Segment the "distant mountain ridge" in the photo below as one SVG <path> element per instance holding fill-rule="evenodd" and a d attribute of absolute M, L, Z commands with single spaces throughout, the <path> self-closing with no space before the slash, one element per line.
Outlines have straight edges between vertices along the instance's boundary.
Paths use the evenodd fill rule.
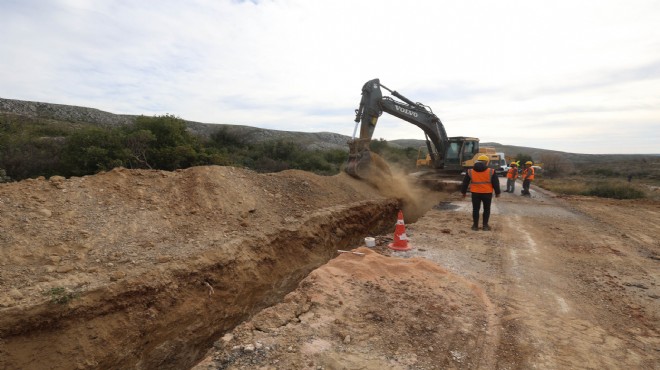
<path fill-rule="evenodd" d="M 92 108 L 76 106 L 0 98 L 0 113 L 5 113 L 30 117 L 76 123 L 85 123 L 103 126 L 112 126 L 129 124 L 133 123 L 137 115 L 128 115 L 111 113 Z M 348 150 L 347 142 L 351 137 L 334 133 L 326 132 L 312 133 L 288 131 L 272 130 L 240 125 L 203 123 L 181 119 L 185 120 L 191 133 L 205 137 L 209 137 L 213 133 L 223 129 L 231 134 L 235 134 L 248 141 L 256 143 L 269 140 L 292 140 L 310 150 L 321 149 L 337 149 Z"/>

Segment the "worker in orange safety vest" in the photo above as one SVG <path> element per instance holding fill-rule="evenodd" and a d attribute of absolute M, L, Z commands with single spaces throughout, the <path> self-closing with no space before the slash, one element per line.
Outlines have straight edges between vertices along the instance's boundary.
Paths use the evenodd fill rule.
<path fill-rule="evenodd" d="M 529 190 L 532 181 L 534 180 L 535 170 L 533 167 L 533 163 L 532 161 L 528 161 L 525 163 L 526 167 L 522 173 L 523 184 L 523 188 L 521 192 L 522 195 L 531 197 L 531 194 Z"/>
<path fill-rule="evenodd" d="M 516 180 L 518 177 L 518 169 L 517 164 L 516 162 L 512 162 L 511 161 L 509 170 L 507 172 L 507 185 L 506 192 L 510 193 L 514 193 L 515 189 L 515 184 Z"/>
<path fill-rule="evenodd" d="M 468 169 L 462 183 L 461 190 L 463 198 L 465 198 L 469 186 L 471 194 L 473 209 L 473 221 L 472 230 L 478 230 L 479 216 L 481 205 L 483 202 L 483 225 L 482 229 L 485 231 L 491 230 L 489 224 L 490 211 L 493 192 L 495 192 L 495 196 L 499 197 L 501 192 L 498 177 L 493 169 L 487 166 L 489 159 L 487 155 L 480 155 L 477 161 L 472 169 Z"/>

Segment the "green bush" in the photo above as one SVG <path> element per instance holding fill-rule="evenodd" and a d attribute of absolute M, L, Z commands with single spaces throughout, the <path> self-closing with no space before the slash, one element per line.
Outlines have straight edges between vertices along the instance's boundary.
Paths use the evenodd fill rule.
<path fill-rule="evenodd" d="M 51 303 L 61 304 L 63 305 L 68 303 L 75 299 L 79 298 L 80 294 L 77 292 L 71 292 L 66 289 L 67 288 L 61 287 L 50 288 L 50 290 L 44 293 L 50 297 Z"/>
<path fill-rule="evenodd" d="M 245 144 L 239 136 L 228 132 L 227 128 L 224 127 L 211 134 L 210 139 L 210 145 L 219 148 L 241 148 L 246 146 Z"/>
<path fill-rule="evenodd" d="M 0 181 L 21 180 L 29 177 L 60 175 L 68 177 L 88 175 L 118 167 L 172 170 L 199 165 L 227 165 L 239 167 L 247 167 L 260 172 L 274 172 L 290 169 L 299 169 L 325 175 L 337 174 L 347 158 L 347 152 L 343 150 L 313 151 L 306 150 L 294 142 L 283 140 L 246 144 L 240 137 L 228 132 L 226 128 L 220 129 L 204 140 L 190 134 L 185 121 L 172 115 L 148 117 L 142 116 L 136 118 L 135 124 L 119 126 L 100 126 L 82 123 L 73 124 L 47 120 L 0 114 L 0 168 L 7 170 Z M 388 148 L 387 142 L 381 139 L 381 147 Z M 387 149 L 391 156 L 396 157 L 394 150 Z"/>
<path fill-rule="evenodd" d="M 80 176 L 92 174 L 102 171 L 106 171 L 118 166 L 126 166 L 130 161 L 130 155 L 125 146 L 124 141 L 125 135 L 122 131 L 109 129 L 98 127 L 88 127 L 76 131 L 66 139 L 66 144 L 62 152 L 61 167 L 64 171 L 64 176 Z"/>

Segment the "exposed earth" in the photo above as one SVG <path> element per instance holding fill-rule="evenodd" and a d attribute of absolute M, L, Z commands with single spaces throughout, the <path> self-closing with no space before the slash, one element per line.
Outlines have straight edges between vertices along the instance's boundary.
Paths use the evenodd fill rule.
<path fill-rule="evenodd" d="M 532 198 L 506 193 L 494 202 L 490 231 L 470 231 L 470 204 L 457 193 L 441 193 L 415 188 L 398 178 L 371 185 L 342 174 L 325 178 L 297 170 L 265 175 L 237 168 L 210 166 L 172 172 L 119 169 L 93 176 L 28 180 L 0 186 L 0 369 L 489 369 L 660 369 L 660 203 L 651 201 L 620 201 L 581 197 L 560 197 L 533 187 Z M 402 207 L 412 250 L 401 252 L 390 249 L 397 213 Z M 361 239 L 375 235 L 377 247 L 367 249 Z"/>

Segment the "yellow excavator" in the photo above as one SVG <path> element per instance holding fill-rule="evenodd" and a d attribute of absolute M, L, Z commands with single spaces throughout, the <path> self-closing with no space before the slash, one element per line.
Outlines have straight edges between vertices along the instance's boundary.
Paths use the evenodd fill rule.
<path fill-rule="evenodd" d="M 374 164 L 382 169 L 382 164 L 372 156 L 369 146 L 379 118 L 384 112 L 408 122 L 420 128 L 425 135 L 428 158 L 423 161 L 438 175 L 458 175 L 464 170 L 464 162 L 479 153 L 479 139 L 471 137 L 448 137 L 441 121 L 433 112 L 431 108 L 421 103 L 416 103 L 381 84 L 378 78 L 365 83 L 362 89 L 362 95 L 355 119 L 356 123 L 352 139 L 348 142 L 349 148 L 349 157 L 345 170 L 349 175 L 359 178 L 367 178 L 373 168 Z M 388 91 L 392 96 L 383 96 L 381 88 Z M 359 136 L 356 136 L 359 127 Z"/>

